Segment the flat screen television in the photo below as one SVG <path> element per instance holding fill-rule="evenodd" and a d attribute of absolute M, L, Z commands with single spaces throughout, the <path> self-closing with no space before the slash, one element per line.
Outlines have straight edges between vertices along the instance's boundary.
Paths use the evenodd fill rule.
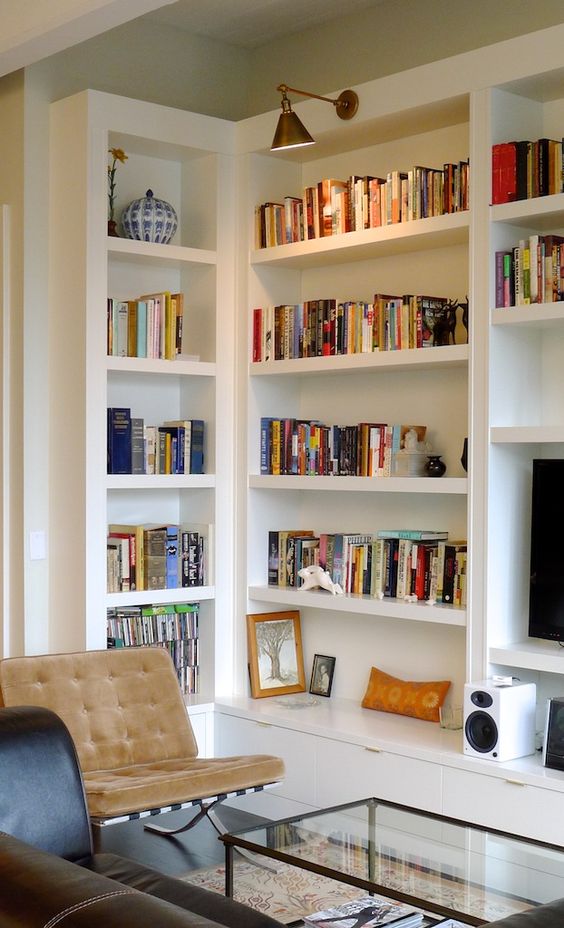
<path fill-rule="evenodd" d="M 564 517 L 564 459 L 533 459 L 532 482 L 531 545 L 529 600 L 529 624 L 528 633 L 531 637 L 564 641 L 564 549 L 563 545 Z"/>

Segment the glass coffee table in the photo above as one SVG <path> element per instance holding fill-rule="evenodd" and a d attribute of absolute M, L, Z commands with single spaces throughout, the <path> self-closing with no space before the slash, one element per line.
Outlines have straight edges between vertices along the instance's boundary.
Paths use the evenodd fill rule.
<path fill-rule="evenodd" d="M 226 896 L 233 896 L 234 870 L 234 851 L 238 848 L 355 886 L 367 893 L 382 895 L 443 918 L 457 919 L 468 925 L 480 925 L 564 896 L 564 848 L 502 832 L 371 797 L 363 800 L 284 819 L 222 835 L 226 853 Z"/>

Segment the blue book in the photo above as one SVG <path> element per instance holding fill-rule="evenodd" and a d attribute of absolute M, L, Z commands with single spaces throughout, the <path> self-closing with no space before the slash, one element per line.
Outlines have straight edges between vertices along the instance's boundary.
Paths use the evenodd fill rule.
<path fill-rule="evenodd" d="M 131 412 L 130 408 L 122 408 L 110 407 L 107 411 L 107 474 L 130 474 L 132 470 L 132 435 Z"/>
<path fill-rule="evenodd" d="M 190 459 L 190 474 L 204 474 L 204 436 L 205 424 L 203 420 L 192 419 L 191 422 L 191 436 Z"/>
<path fill-rule="evenodd" d="M 166 589 L 174 589 L 179 587 L 179 530 L 178 525 L 166 525 Z"/>
<path fill-rule="evenodd" d="M 272 417 L 261 417 L 260 424 L 260 473 L 265 475 L 271 473 L 271 429 Z"/>

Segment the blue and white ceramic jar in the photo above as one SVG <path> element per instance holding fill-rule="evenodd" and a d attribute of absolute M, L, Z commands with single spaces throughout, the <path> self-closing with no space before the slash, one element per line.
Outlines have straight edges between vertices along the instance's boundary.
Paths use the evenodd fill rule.
<path fill-rule="evenodd" d="M 121 221 L 124 234 L 126 238 L 147 242 L 168 244 L 176 232 L 178 225 L 177 213 L 171 204 L 154 196 L 152 190 L 148 189 L 144 197 L 132 201 L 124 210 L 121 216 Z"/>

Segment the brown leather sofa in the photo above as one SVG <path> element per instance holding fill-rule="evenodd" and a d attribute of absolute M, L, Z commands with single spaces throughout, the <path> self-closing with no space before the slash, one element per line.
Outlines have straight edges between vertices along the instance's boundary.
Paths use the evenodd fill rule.
<path fill-rule="evenodd" d="M 244 905 L 178 879 L 166 876 L 139 863 L 111 854 L 94 852 L 83 782 L 74 745 L 65 725 L 52 710 L 36 707 L 0 708 L 0 928 L 85 928 L 92 925 L 164 928 L 217 928 L 281 928 L 280 923 Z"/>

